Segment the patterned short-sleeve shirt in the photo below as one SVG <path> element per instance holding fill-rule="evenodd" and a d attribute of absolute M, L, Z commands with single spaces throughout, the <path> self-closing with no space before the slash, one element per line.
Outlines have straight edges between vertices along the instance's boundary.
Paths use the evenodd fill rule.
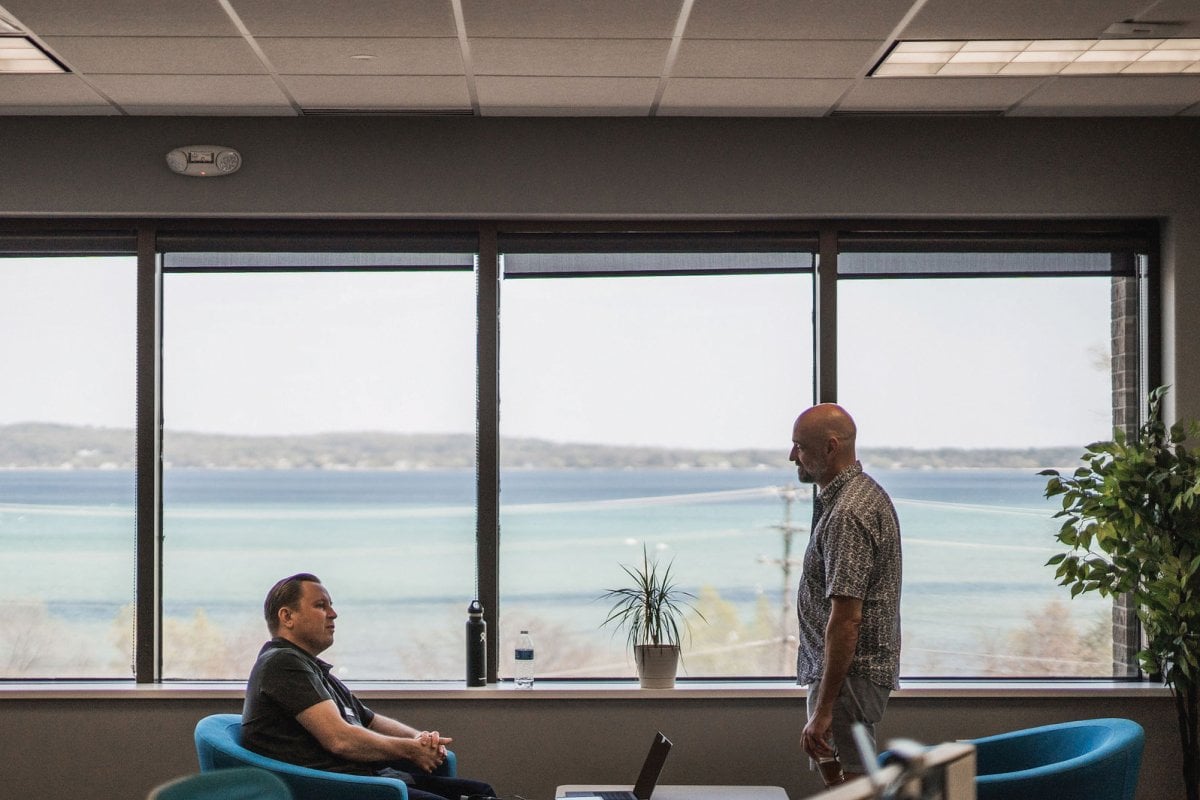
<path fill-rule="evenodd" d="M 864 473 L 859 461 L 839 473 L 814 499 L 814 521 L 804 560 L 797 598 L 799 645 L 797 660 L 797 683 L 808 684 L 820 679 L 823 670 L 826 626 L 832 607 L 832 595 L 863 599 L 863 617 L 856 650 L 848 674 L 863 677 L 882 687 L 898 688 L 901 639 L 900 606 L 902 565 L 899 523 L 892 500 L 876 481 Z"/>

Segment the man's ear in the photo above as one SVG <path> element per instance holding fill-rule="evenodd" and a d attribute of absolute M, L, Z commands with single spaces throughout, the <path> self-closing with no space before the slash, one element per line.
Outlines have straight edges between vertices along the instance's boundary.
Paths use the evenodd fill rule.
<path fill-rule="evenodd" d="M 290 628 L 290 624 L 293 614 L 293 610 L 285 606 L 280 608 L 278 615 L 279 628 Z"/>

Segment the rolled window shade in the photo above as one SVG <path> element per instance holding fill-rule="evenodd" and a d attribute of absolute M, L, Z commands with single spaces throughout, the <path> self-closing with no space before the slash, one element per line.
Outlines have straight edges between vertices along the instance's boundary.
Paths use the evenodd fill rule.
<path fill-rule="evenodd" d="M 506 278 L 559 276 L 695 274 L 712 273 L 798 272 L 813 270 L 816 236 L 786 236 L 774 234 L 719 233 L 669 234 L 620 233 L 616 234 L 515 234 L 501 236 L 498 241 Z"/>
<path fill-rule="evenodd" d="M 137 233 L 122 231 L 75 231 L 6 235 L 0 235 L 0 256 L 44 256 L 49 257 L 97 255 L 128 255 L 137 253 Z"/>
<path fill-rule="evenodd" d="M 472 269 L 479 239 L 473 234 L 422 234 L 410 236 L 386 236 L 370 234 L 237 234 L 217 235 L 168 233 L 158 235 L 158 247 L 163 253 L 164 271 L 249 270 L 278 271 L 336 269 Z"/>

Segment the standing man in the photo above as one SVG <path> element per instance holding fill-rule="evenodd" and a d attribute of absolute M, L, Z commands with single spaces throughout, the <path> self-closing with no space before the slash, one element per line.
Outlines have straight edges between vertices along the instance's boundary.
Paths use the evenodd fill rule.
<path fill-rule="evenodd" d="M 860 721 L 874 742 L 874 725 L 881 720 L 892 688 L 898 688 L 900 645 L 901 544 L 898 517 L 888 494 L 864 471 L 856 456 L 856 425 L 848 413 L 838 405 L 826 403 L 808 409 L 795 420 L 789 459 L 797 465 L 799 481 L 815 484 L 813 520 L 798 591 L 799 644 L 796 682 L 808 685 L 807 720 L 801 739 L 802 750 L 819 763 L 837 754 L 847 779 L 866 773 L 851 733 L 852 724 Z M 827 783 L 838 782 L 823 771 Z"/>
<path fill-rule="evenodd" d="M 294 764 L 336 772 L 399 778 L 407 784 L 409 800 L 457 800 L 464 795 L 494 796 L 494 790 L 486 783 L 436 774 L 446 759 L 446 745 L 453 741 L 435 731 L 421 731 L 370 710 L 337 678 L 329 673 L 332 665 L 316 657 L 333 644 L 336 617 L 330 595 L 315 575 L 302 573 L 281 580 L 269 591 L 264 604 L 264 614 L 272 639 L 264 645 L 250 674 L 243 711 L 242 744 L 257 753 Z"/>

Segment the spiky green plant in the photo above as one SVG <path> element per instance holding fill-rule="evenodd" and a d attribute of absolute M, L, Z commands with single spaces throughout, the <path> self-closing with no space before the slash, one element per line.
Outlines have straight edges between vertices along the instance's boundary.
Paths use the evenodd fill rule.
<path fill-rule="evenodd" d="M 681 641 L 681 630 L 689 631 L 686 613 L 690 611 L 703 621 L 703 615 L 689 602 L 696 599 L 696 595 L 678 588 L 672 575 L 673 560 L 661 572 L 657 560 L 649 560 L 647 548 L 643 543 L 643 560 L 640 568 L 620 565 L 633 582 L 629 586 L 606 590 L 600 599 L 614 601 L 610 611 L 602 626 L 613 625 L 626 631 L 628 644 L 631 649 L 637 645 L 679 645 Z"/>

